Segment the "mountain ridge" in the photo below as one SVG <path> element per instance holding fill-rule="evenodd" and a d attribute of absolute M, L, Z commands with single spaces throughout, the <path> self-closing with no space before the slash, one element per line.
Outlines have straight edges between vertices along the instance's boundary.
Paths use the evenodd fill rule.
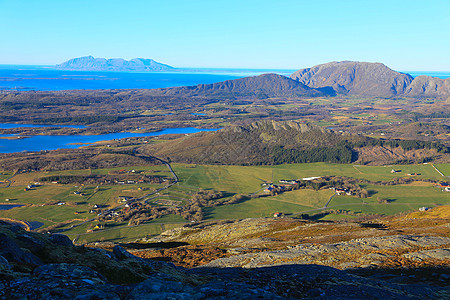
<path fill-rule="evenodd" d="M 325 88 L 318 89 L 309 87 L 288 77 L 276 74 L 262 74 L 262 75 L 246 77 L 209 84 L 200 84 L 193 86 L 189 86 L 155 89 L 155 93 L 162 95 L 169 95 L 174 96 L 178 95 L 187 96 L 215 96 L 236 98 L 255 97 L 260 98 L 283 97 L 304 97 L 331 96 L 335 95 L 333 90 Z"/>
<path fill-rule="evenodd" d="M 444 79 L 427 76 L 419 76 L 415 78 L 408 74 L 395 71 L 381 63 L 362 62 L 352 61 L 340 61 L 321 64 L 308 68 L 301 69 L 291 74 L 290 78 L 302 83 L 312 88 L 331 88 L 338 94 L 368 96 L 383 97 L 388 98 L 400 96 L 413 97 L 435 97 L 444 98 L 450 96 L 450 79 Z"/>

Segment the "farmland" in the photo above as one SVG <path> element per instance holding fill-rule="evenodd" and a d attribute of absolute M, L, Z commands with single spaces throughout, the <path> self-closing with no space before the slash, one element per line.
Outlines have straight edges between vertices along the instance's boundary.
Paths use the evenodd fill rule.
<path fill-rule="evenodd" d="M 405 212 L 413 211 L 423 206 L 436 206 L 450 203 L 450 194 L 437 187 L 435 182 L 449 180 L 436 171 L 431 164 L 383 166 L 367 166 L 346 164 L 311 163 L 271 166 L 236 166 L 173 164 L 172 166 L 179 179 L 178 183 L 147 198 L 150 204 L 159 207 L 174 205 L 187 205 L 198 191 L 218 191 L 223 193 L 223 197 L 228 198 L 238 194 L 251 195 L 248 199 L 235 204 L 203 207 L 204 220 L 239 219 L 254 217 L 271 217 L 276 212 L 295 217 L 306 214 L 312 217 L 327 219 L 339 219 L 376 214 L 390 215 Z M 100 169 L 24 173 L 15 175 L 11 180 L 11 187 L 0 189 L 0 205 L 12 204 L 24 206 L 0 211 L 0 217 L 20 220 L 41 225 L 40 229 L 57 225 L 59 229 L 68 230 L 63 232 L 79 242 L 101 240 L 130 240 L 158 234 L 165 230 L 179 226 L 188 221 L 182 217 L 174 215 L 166 215 L 143 223 L 138 226 L 132 226 L 126 222 L 107 222 L 107 228 L 88 232 L 98 221 L 89 222 L 71 229 L 72 225 L 81 224 L 87 220 L 95 219 L 96 215 L 90 213 L 96 204 L 111 209 L 120 207 L 119 197 L 140 198 L 168 185 L 167 183 L 155 184 L 120 184 L 82 185 L 37 182 L 40 178 L 58 175 L 84 175 L 93 174 L 104 175 L 135 171 L 141 174 L 157 174 L 166 181 L 172 177 L 166 166 L 154 166 Z M 273 194 L 264 192 L 264 186 L 270 184 L 276 185 L 281 180 L 290 180 L 324 176 L 338 176 L 363 181 L 358 185 L 368 191 L 369 197 L 359 198 L 353 195 L 335 196 L 332 189 L 301 189 Z M 413 181 L 406 184 L 386 185 L 380 183 L 392 181 L 397 178 L 405 178 Z M 437 164 L 437 168 L 446 175 L 450 169 L 450 164 Z M 332 196 L 327 208 L 323 207 Z M 398 173 L 391 173 L 394 168 Z"/>

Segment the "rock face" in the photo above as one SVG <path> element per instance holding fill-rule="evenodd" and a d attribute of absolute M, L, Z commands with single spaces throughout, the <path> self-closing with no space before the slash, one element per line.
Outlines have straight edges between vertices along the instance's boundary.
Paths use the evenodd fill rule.
<path fill-rule="evenodd" d="M 329 96 L 336 95 L 332 89 L 317 89 L 309 87 L 302 83 L 287 77 L 275 74 L 264 74 L 259 76 L 247 77 L 210 84 L 201 84 L 194 86 L 168 88 L 156 90 L 159 94 L 175 96 L 177 95 L 186 96 L 194 96 L 207 97 L 216 96 L 232 98 L 259 98 L 261 99 L 275 97 L 298 97 Z"/>
<path fill-rule="evenodd" d="M 405 94 L 412 97 L 450 97 L 450 78 L 444 79 L 434 77 L 426 76 L 417 76 L 412 82 L 405 91 Z"/>
<path fill-rule="evenodd" d="M 56 68 L 60 69 L 69 70 L 96 71 L 167 71 L 175 69 L 170 66 L 157 62 L 151 59 L 135 58 L 128 61 L 121 58 L 114 59 L 96 58 L 92 56 L 85 56 L 87 57 L 74 58 L 67 61 L 61 64 L 56 65 Z"/>
<path fill-rule="evenodd" d="M 357 62 L 349 61 L 343 61 L 341 62 L 332 62 L 315 66 L 311 68 L 302 69 L 292 74 L 291 78 L 312 88 L 320 88 L 331 87 L 338 93 L 342 94 L 387 97 L 391 97 L 404 94 L 408 87 L 414 79 L 411 75 L 397 72 L 392 70 L 380 63 Z"/>

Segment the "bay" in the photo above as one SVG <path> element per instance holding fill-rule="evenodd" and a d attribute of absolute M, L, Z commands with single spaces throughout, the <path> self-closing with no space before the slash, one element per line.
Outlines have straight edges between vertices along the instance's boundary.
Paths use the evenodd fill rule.
<path fill-rule="evenodd" d="M 115 133 L 96 135 L 38 135 L 25 137 L 17 135 L 0 135 L 0 153 L 10 153 L 26 151 L 31 151 L 54 150 L 64 148 L 69 149 L 73 149 L 81 147 L 75 143 L 92 144 L 99 141 L 104 141 L 117 139 L 134 137 L 157 136 L 167 134 L 189 134 L 204 131 L 214 131 L 219 129 L 199 129 L 191 127 L 187 127 L 185 128 L 172 128 L 150 133 L 133 133 L 129 132 Z"/>

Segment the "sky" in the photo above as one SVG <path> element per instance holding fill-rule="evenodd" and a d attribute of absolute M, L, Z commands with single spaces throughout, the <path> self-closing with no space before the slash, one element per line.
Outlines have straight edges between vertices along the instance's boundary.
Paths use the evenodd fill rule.
<path fill-rule="evenodd" d="M 358 61 L 381 62 L 395 70 L 412 71 L 450 71 L 450 0 L 376 0 L 294 0 L 226 0 L 126 0 L 0 0 L 0 64 L 53 65 L 75 57 L 87 56 L 130 59 L 136 57 L 149 58 L 175 67 L 222 68 L 297 69 L 331 61 L 351 60 Z"/>

